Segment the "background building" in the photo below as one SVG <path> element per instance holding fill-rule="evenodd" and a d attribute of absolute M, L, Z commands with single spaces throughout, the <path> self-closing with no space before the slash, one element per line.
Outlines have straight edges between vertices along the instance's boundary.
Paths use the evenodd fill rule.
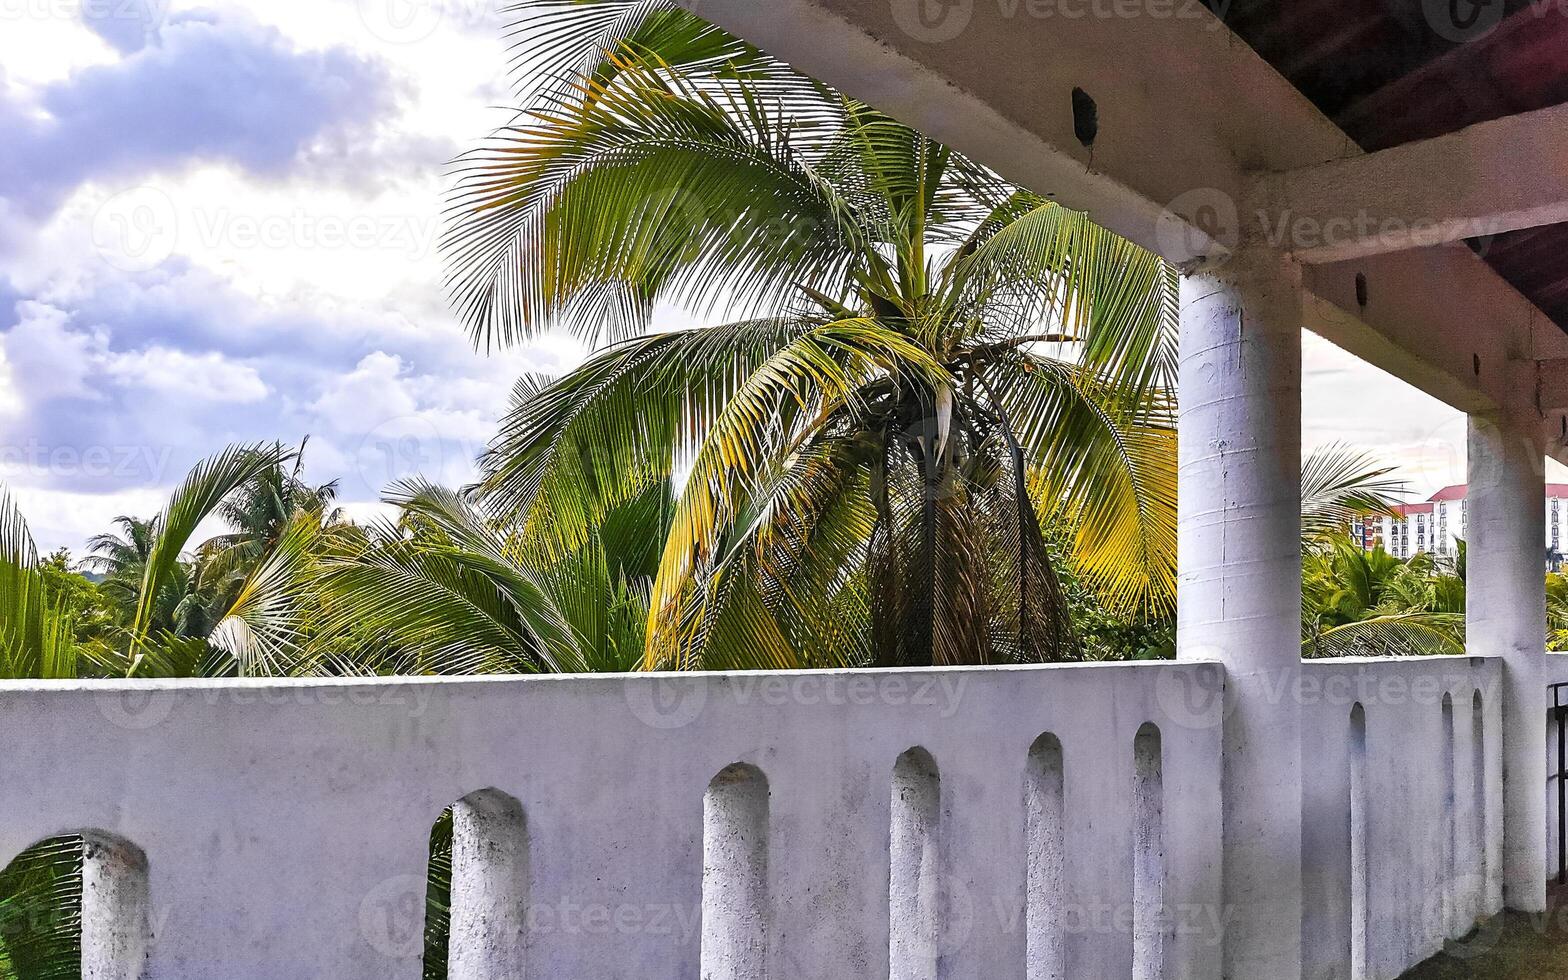
<path fill-rule="evenodd" d="M 1399 518 L 1386 517 L 1357 522 L 1351 532 L 1369 551 L 1381 544 L 1394 557 L 1407 558 L 1423 552 L 1452 557 L 1458 554 L 1458 542 L 1465 538 L 1467 486 L 1454 485 L 1443 488 L 1425 502 L 1396 506 Z M 1545 543 L 1547 562 L 1557 571 L 1562 566 L 1563 523 L 1568 517 L 1568 484 L 1547 484 Z"/>

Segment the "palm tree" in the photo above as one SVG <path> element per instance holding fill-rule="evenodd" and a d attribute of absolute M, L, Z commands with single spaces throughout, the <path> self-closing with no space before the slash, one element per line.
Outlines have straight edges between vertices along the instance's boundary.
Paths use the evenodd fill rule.
<path fill-rule="evenodd" d="M 9 494 L 0 486 L 0 679 L 76 677 L 77 662 L 74 611 L 62 601 L 50 602 L 45 578 L 40 570 L 36 548 L 27 525 Z"/>
<path fill-rule="evenodd" d="M 681 486 L 650 600 L 644 667 L 952 664 L 1072 659 L 1078 651 L 1042 529 L 1063 531 L 1077 577 L 1111 611 L 1157 617 L 1173 606 L 1175 274 L 1155 257 L 865 105 L 833 91 L 661 0 L 523 1 L 533 35 L 551 40 L 539 66 L 581 71 L 574 84 L 541 86 L 529 113 L 466 163 L 447 247 L 453 303 L 480 343 L 510 343 L 560 325 L 603 347 L 579 370 L 529 388 L 483 459 L 478 498 L 556 554 L 577 548 L 612 508 L 674 478 Z M 726 325 L 647 333 L 659 302 L 733 312 Z"/>
<path fill-rule="evenodd" d="M 610 512 L 580 548 L 560 556 L 535 548 L 521 531 L 450 490 L 415 481 L 393 486 L 386 499 L 400 508 L 398 524 L 375 526 L 351 543 L 322 553 L 309 583 L 322 604 L 314 642 L 319 647 L 342 646 L 356 651 L 356 659 L 381 673 L 414 674 L 555 673 L 610 672 L 634 670 L 642 659 L 648 600 L 669 496 L 656 489 Z"/>
<path fill-rule="evenodd" d="M 114 523 L 120 530 L 119 534 L 108 532 L 96 535 L 89 539 L 87 544 L 89 556 L 83 560 L 83 564 L 106 575 L 103 585 L 104 591 L 126 608 L 135 609 L 139 596 L 139 589 L 146 563 L 158 534 L 155 519 L 147 520 L 123 515 L 116 518 Z"/>
<path fill-rule="evenodd" d="M 1348 537 L 1326 539 L 1305 555 L 1303 583 L 1303 653 L 1310 657 L 1361 656 L 1461 655 L 1465 649 L 1465 585 L 1457 576 L 1441 569 L 1432 556 L 1422 553 L 1402 562 L 1379 547 L 1369 552 Z"/>
<path fill-rule="evenodd" d="M 341 520 L 341 512 L 333 507 L 338 491 L 337 480 L 314 487 L 301 478 L 308 438 L 284 460 L 258 473 L 223 501 L 216 512 L 231 528 L 230 532 L 209 540 L 204 547 L 227 564 L 247 569 L 252 567 L 276 545 L 294 519 L 303 513 L 313 515 L 321 524 L 333 524 Z M 282 445 L 277 444 L 273 451 L 283 454 Z"/>

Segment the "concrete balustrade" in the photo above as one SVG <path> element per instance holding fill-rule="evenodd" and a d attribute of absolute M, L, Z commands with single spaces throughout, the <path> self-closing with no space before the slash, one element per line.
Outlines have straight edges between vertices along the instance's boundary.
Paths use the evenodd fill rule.
<path fill-rule="evenodd" d="M 420 975 L 430 829 L 445 807 L 455 808 L 451 966 L 463 978 L 842 977 L 1127 977 L 1137 975 L 1179 980 L 1218 977 L 1224 911 L 1220 905 L 1221 666 L 1200 662 L 933 671 L 338 682 L 0 683 L 0 762 L 9 791 L 0 798 L 0 849 L 7 859 L 43 838 L 92 831 L 83 935 L 92 977 L 161 979 L 331 977 L 335 980 L 413 980 Z"/>
<path fill-rule="evenodd" d="M 1304 664 L 1301 688 L 1303 813 L 1303 976 L 1312 980 L 1393 980 L 1502 908 L 1503 664 L 1496 659 L 1315 660 Z"/>
<path fill-rule="evenodd" d="M 133 980 L 307 976 L 393 980 L 419 977 L 430 825 L 447 805 L 455 811 L 450 966 L 463 978 L 935 978 L 1215 980 L 1237 911 L 1222 899 L 1222 748 L 1228 689 L 1222 664 L 1191 662 L 923 671 L 340 682 L 0 683 L 0 729 L 9 794 L 0 799 L 0 847 L 9 855 L 59 833 L 85 833 L 84 976 Z M 1503 662 L 1494 658 L 1306 662 L 1287 682 L 1258 691 L 1255 719 L 1282 705 L 1301 722 L 1303 974 L 1312 980 L 1391 980 L 1502 906 Z"/>

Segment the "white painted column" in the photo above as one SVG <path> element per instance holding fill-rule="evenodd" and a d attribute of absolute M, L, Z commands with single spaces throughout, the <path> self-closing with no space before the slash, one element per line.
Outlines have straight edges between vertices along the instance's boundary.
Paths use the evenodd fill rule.
<path fill-rule="evenodd" d="M 450 980 L 490 980 L 525 976 L 530 864 L 530 849 L 524 812 L 517 800 L 493 789 L 472 794 L 454 805 L 448 966 Z"/>
<path fill-rule="evenodd" d="M 84 980 L 145 980 L 150 946 L 150 908 L 148 866 L 144 854 L 133 845 L 109 835 L 91 833 L 84 835 L 81 902 L 81 975 Z"/>
<path fill-rule="evenodd" d="M 1227 669 L 1224 791 L 1224 914 L 1231 917 L 1225 938 L 1224 975 L 1232 980 L 1301 976 L 1301 847 L 1300 706 L 1295 693 L 1300 670 L 1300 594 L 1301 336 L 1303 309 L 1299 267 L 1271 254 L 1242 252 L 1220 267 L 1186 274 L 1182 285 L 1179 452 L 1179 658 L 1221 660 Z"/>
<path fill-rule="evenodd" d="M 1503 659 L 1503 878 L 1505 905 L 1518 911 L 1537 912 L 1546 909 L 1547 850 L 1545 640 L 1545 499 L 1544 448 L 1535 436 L 1539 426 L 1528 420 L 1471 416 L 1469 432 L 1469 485 L 1467 505 L 1467 624 L 1469 653 Z"/>

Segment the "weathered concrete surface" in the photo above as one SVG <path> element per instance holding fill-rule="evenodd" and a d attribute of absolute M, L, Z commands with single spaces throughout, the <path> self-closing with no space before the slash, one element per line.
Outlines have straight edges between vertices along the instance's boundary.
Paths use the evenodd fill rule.
<path fill-rule="evenodd" d="M 1292 255 L 1306 262 L 1342 261 L 1568 222 L 1568 186 L 1560 162 L 1568 153 L 1568 104 L 1478 123 L 1457 132 L 1364 155 L 1353 155 L 1296 170 L 1263 176 L 1254 196 L 1266 201 L 1270 216 L 1325 231 L 1308 241 L 1285 242 Z"/>
<path fill-rule="evenodd" d="M 1503 660 L 1504 698 L 1503 756 L 1504 760 L 1503 875 L 1506 904 L 1517 911 L 1536 912 L 1546 908 L 1546 846 L 1545 773 L 1541 748 L 1546 736 L 1545 638 L 1546 634 L 1546 599 L 1542 560 L 1546 506 L 1543 450 L 1528 419 L 1472 416 L 1469 437 L 1469 495 L 1467 501 L 1467 630 L 1470 652 Z"/>
<path fill-rule="evenodd" d="M 112 834 L 146 854 L 151 935 L 149 979 L 331 977 L 335 980 L 411 980 L 419 976 L 428 834 L 441 809 L 483 788 L 520 802 L 528 839 L 527 977 L 600 979 L 698 976 L 701 935 L 704 795 L 716 774 L 740 762 L 767 777 L 768 976 L 827 980 L 888 975 L 890 805 L 894 760 L 913 746 L 923 747 L 940 768 L 940 859 L 949 903 L 940 936 L 941 969 L 953 977 L 1024 977 L 1029 846 L 1025 799 L 1031 746 L 1048 731 L 1062 744 L 1061 941 L 1067 977 L 1126 977 L 1132 973 L 1134 737 L 1145 722 L 1159 726 L 1162 740 L 1166 979 L 1209 980 L 1218 975 L 1220 668 L 1212 664 L 1148 664 L 909 672 L 348 682 L 0 683 L 1 851 L 11 855 L 46 837 L 89 828 Z"/>
<path fill-rule="evenodd" d="M 525 815 L 518 801 L 496 790 L 481 790 L 458 801 L 453 808 L 452 887 L 450 898 L 449 957 L 449 980 L 484 980 L 526 976 L 528 936 L 527 919 L 530 850 Z"/>
<path fill-rule="evenodd" d="M 1303 976 L 1309 980 L 1391 980 L 1441 950 L 1455 928 L 1447 916 L 1454 911 L 1470 925 L 1502 910 L 1501 842 L 1503 663 L 1496 659 L 1421 658 L 1417 659 L 1309 661 L 1301 676 L 1303 815 Z M 1352 847 L 1352 712 L 1359 706 L 1364 714 L 1366 738 L 1362 847 Z M 1365 935 L 1366 974 L 1352 969 L 1352 932 L 1358 922 Z M 1443 706 L 1445 695 L 1453 706 L 1452 753 L 1448 752 Z M 1355 878 L 1365 882 L 1364 904 L 1351 898 Z M 1352 862 L 1353 853 L 1365 859 L 1358 876 Z M 1473 706 L 1480 693 L 1480 735 Z M 1455 789 L 1452 808 L 1446 804 L 1450 782 Z"/>
<path fill-rule="evenodd" d="M 1031 16 L 1031 3 L 908 0 L 680 0 L 682 5 L 764 47 L 801 68 L 941 139 L 1024 185 L 1091 214 L 1097 222 L 1179 264 L 1251 241 L 1281 252 L 1337 244 L 1334 227 L 1307 213 L 1308 238 L 1297 229 L 1301 214 L 1274 215 L 1253 196 L 1257 177 L 1362 156 L 1352 140 L 1199 2 L 1135 5 L 1134 16 Z M 1463 247 L 1436 247 L 1313 266 L 1306 275 L 1312 313 L 1307 327 L 1463 411 L 1531 408 L 1530 388 L 1515 387 L 1504 367 L 1512 357 L 1533 361 L 1568 357 L 1568 336 L 1475 255 Z M 1487 195 L 1499 177 L 1484 164 L 1455 156 L 1451 193 Z M 1079 142 L 1072 98 L 1075 88 L 1095 99 L 1099 124 L 1092 147 Z M 1377 221 L 1404 217 L 1409 202 L 1394 198 L 1368 216 Z M 1568 411 L 1545 420 L 1554 432 Z M 1363 304 L 1358 275 L 1368 283 Z"/>
<path fill-rule="evenodd" d="M 1270 691 L 1292 689 L 1300 666 L 1301 291 L 1298 266 L 1269 253 L 1249 252 L 1220 268 L 1190 273 L 1182 279 L 1179 439 L 1178 655 L 1183 659 L 1214 659 L 1226 664 L 1230 697 L 1225 722 L 1224 895 L 1232 917 L 1226 944 L 1225 970 L 1228 977 L 1295 976 L 1301 971 L 1301 853 L 1300 708 L 1293 698 L 1269 698 Z"/>
<path fill-rule="evenodd" d="M 149 877 L 145 855 L 137 847 L 109 834 L 90 832 L 85 834 L 82 858 L 82 899 L 81 976 L 86 980 L 141 980 L 145 975 L 150 934 Z"/>

